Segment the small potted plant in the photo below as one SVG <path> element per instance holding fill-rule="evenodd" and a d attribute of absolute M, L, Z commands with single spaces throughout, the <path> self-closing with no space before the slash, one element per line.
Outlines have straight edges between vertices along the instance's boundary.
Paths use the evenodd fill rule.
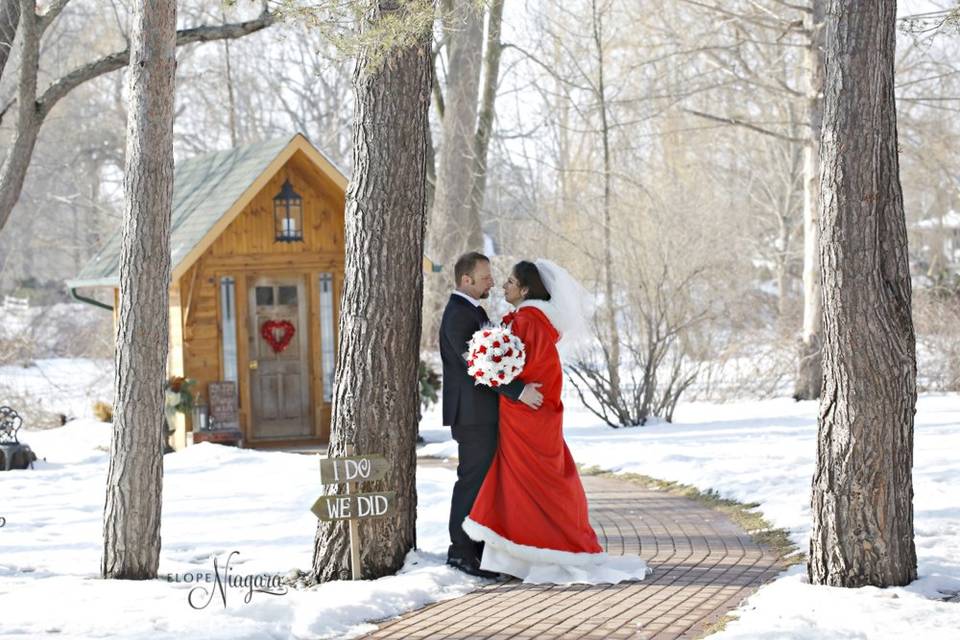
<path fill-rule="evenodd" d="M 186 414 L 192 410 L 194 402 L 191 389 L 196 384 L 194 379 L 177 376 L 171 376 L 164 385 L 164 413 L 167 425 L 166 434 L 168 438 L 174 431 L 174 420 L 177 412 Z M 166 447 L 169 451 L 169 443 Z"/>

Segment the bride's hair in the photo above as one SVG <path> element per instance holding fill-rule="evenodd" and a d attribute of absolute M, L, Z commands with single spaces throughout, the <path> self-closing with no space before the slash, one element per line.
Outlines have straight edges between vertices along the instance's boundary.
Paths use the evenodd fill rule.
<path fill-rule="evenodd" d="M 521 288 L 527 288 L 528 292 L 524 299 L 528 300 L 538 300 L 549 301 L 551 297 L 544 284 L 538 268 L 534 263 L 527 261 L 520 261 L 512 268 L 513 275 Z"/>

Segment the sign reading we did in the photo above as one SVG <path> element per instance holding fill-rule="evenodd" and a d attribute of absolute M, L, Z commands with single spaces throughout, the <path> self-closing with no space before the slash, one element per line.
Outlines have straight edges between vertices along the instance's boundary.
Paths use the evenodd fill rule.
<path fill-rule="evenodd" d="M 344 495 L 323 495 L 315 502 L 311 510 L 320 519 L 326 521 L 360 519 L 385 516 L 395 512 L 395 492 L 367 493 L 354 493 L 348 489 L 348 493 Z M 348 484 L 383 479 L 390 466 L 382 456 L 352 456 L 343 458 L 333 458 L 320 461 L 321 483 L 326 484 Z"/>
<path fill-rule="evenodd" d="M 324 495 L 318 498 L 310 510 L 322 521 L 340 521 L 345 520 L 349 522 L 351 557 L 351 571 L 354 581 L 361 578 L 358 520 L 387 516 L 396 511 L 396 492 L 356 493 L 357 483 L 379 480 L 385 476 L 390 466 L 383 456 L 375 455 L 353 456 L 353 446 L 347 446 L 347 457 L 320 459 L 321 483 L 329 485 L 346 485 L 346 494 Z"/>

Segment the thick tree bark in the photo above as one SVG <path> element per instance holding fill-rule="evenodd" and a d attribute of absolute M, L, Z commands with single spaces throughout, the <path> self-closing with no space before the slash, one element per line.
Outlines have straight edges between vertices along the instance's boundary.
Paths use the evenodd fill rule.
<path fill-rule="evenodd" d="M 820 335 L 823 321 L 823 313 L 821 301 L 821 274 L 819 256 L 820 165 L 821 131 L 823 115 L 823 102 L 824 64 L 823 55 L 826 0 L 810 0 L 810 12 L 804 16 L 804 25 L 810 39 L 805 51 L 805 70 L 807 81 L 805 103 L 806 117 L 810 130 L 804 149 L 804 252 L 803 281 L 804 289 L 803 326 L 799 345 L 798 364 L 794 396 L 798 400 L 816 399 L 820 397 L 823 373 Z"/>
<path fill-rule="evenodd" d="M 365 490 L 391 490 L 397 493 L 397 511 L 393 516 L 360 522 L 362 576 L 371 579 L 397 572 L 415 543 L 416 523 L 415 447 L 419 403 L 418 373 L 423 283 L 422 261 L 426 220 L 426 165 L 428 118 L 432 77 L 430 32 L 424 31 L 416 44 L 389 53 L 384 63 L 374 68 L 365 52 L 358 59 L 354 79 L 356 112 L 354 126 L 353 172 L 346 198 L 346 261 L 339 330 L 339 344 L 329 456 L 343 456 L 349 443 L 358 454 L 384 454 L 392 466 L 385 479 L 365 486 Z M 317 530 L 311 580 L 320 581 L 350 578 L 349 543 L 346 525 L 320 522 Z M 369 13 L 365 25 L 379 22 L 398 10 L 397 3 L 380 0 Z M 343 491 L 333 486 L 327 491 Z"/>
<path fill-rule="evenodd" d="M 163 432 L 164 420 L 163 381 L 165 377 L 168 346 L 168 308 L 170 277 L 170 222 L 173 188 L 173 131 L 175 78 L 176 0 L 144 0 L 137 5 L 133 24 L 129 72 L 129 97 L 124 187 L 125 191 L 120 262 L 120 299 L 116 354 L 114 422 L 104 518 L 104 549 L 101 574 L 107 578 L 149 579 L 156 577 L 160 550 L 160 523 L 163 465 Z"/>
<path fill-rule="evenodd" d="M 821 263 L 823 267 L 824 341 L 824 384 L 820 407 L 817 469 L 813 478 L 812 509 L 814 517 L 808 571 L 812 583 L 847 587 L 905 585 L 916 578 L 916 554 L 913 540 L 912 471 L 913 425 L 916 400 L 915 338 L 911 315 L 911 288 L 903 200 L 899 177 L 894 80 L 896 1 L 880 0 L 866 4 L 832 0 L 827 15 L 825 104 L 822 155 Z"/>

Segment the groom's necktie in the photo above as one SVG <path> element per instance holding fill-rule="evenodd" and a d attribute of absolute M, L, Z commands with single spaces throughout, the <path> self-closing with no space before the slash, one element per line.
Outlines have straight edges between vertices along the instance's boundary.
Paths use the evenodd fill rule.
<path fill-rule="evenodd" d="M 489 322 L 489 318 L 486 312 L 483 307 L 478 305 L 476 308 L 480 317 L 481 321 L 481 326 Z"/>

